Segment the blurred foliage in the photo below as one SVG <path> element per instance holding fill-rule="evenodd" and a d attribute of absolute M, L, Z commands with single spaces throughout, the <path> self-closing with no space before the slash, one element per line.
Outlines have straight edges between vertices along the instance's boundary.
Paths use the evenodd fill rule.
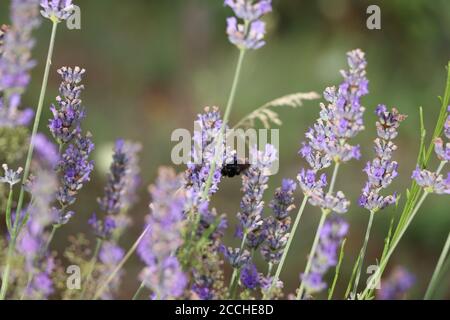
<path fill-rule="evenodd" d="M 58 80 L 55 69 L 63 65 L 80 65 L 87 69 L 86 90 L 82 97 L 88 113 L 83 127 L 93 132 L 96 145 L 96 173 L 88 187 L 80 194 L 75 221 L 58 234 L 56 243 L 59 249 L 67 246 L 67 236 L 87 229 L 87 219 L 97 207 L 95 198 L 101 195 L 112 142 L 119 137 L 141 141 L 144 146 L 141 163 L 144 181 L 148 184 L 154 177 L 158 166 L 170 163 L 171 131 L 180 127 L 192 130 L 195 115 L 207 105 L 223 106 L 226 101 L 238 51 L 228 43 L 225 33 L 225 18 L 231 14 L 221 0 L 135 0 L 126 2 L 105 0 L 74 0 L 82 9 L 82 30 L 59 29 L 46 105 L 50 104 L 57 94 Z M 443 94 L 446 64 L 450 57 L 450 0 L 397 0 L 383 1 L 349 0 L 274 0 L 274 11 L 268 18 L 267 47 L 247 55 L 232 117 L 232 124 L 261 105 L 278 97 L 295 92 L 322 91 L 325 87 L 340 83 L 339 70 L 346 66 L 345 52 L 358 47 L 367 53 L 371 95 L 363 101 L 367 108 L 366 129 L 354 142 L 362 145 L 363 159 L 343 167 L 337 185 L 356 203 L 365 178 L 362 170 L 366 161 L 373 157 L 372 141 L 375 137 L 374 108 L 379 102 L 395 107 L 410 116 L 401 129 L 396 156 L 400 163 L 400 176 L 391 189 L 403 192 L 408 185 L 419 147 L 419 106 L 424 106 L 426 127 L 432 130 L 439 108 L 438 95 Z M 401 263 L 419 276 L 414 296 L 420 297 L 430 277 L 450 225 L 447 198 L 433 196 L 425 205 L 403 240 L 391 264 Z M 304 163 L 296 155 L 305 131 L 318 115 L 318 101 L 306 101 L 304 107 L 296 109 L 280 109 L 280 118 L 283 122 L 280 132 L 280 173 L 271 180 L 267 201 L 283 177 L 293 178 Z M 304 266 L 319 217 L 319 211 L 310 207 L 305 214 L 296 244 L 283 277 L 290 291 L 298 285 L 298 274 Z M 354 204 L 347 216 L 351 224 L 341 276 L 334 297 L 341 295 L 355 257 L 360 248 L 368 215 Z M 33 82 L 24 99 L 31 106 L 36 104 L 51 25 L 45 21 L 37 34 L 35 57 L 39 63 L 33 72 Z M 234 228 L 233 216 L 239 209 L 240 179 L 229 179 L 224 182 L 214 202 L 220 212 L 226 212 L 232 220 L 229 227 Z M 371 263 L 380 255 L 390 220 L 397 213 L 393 207 L 377 216 L 366 260 Z M 141 229 L 148 205 L 146 190 L 142 187 L 141 204 L 133 213 L 134 225 L 132 232 L 124 236 L 124 246 L 129 247 Z M 382 30 L 366 29 L 366 8 L 372 4 L 379 4 L 382 15 Z M 131 297 L 137 286 L 136 276 L 141 267 L 136 258 L 127 266 L 128 280 L 122 297 Z M 7 1 L 0 2 L 0 22 L 7 22 Z M 51 112 L 47 109 L 42 119 L 48 118 Z M 234 243 L 230 233 L 227 244 Z M 48 132 L 43 124 L 40 130 Z"/>

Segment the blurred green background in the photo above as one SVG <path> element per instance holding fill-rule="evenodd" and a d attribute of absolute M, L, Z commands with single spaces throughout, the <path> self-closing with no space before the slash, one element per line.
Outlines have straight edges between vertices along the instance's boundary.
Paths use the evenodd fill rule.
<path fill-rule="evenodd" d="M 128 248 L 141 231 L 149 200 L 145 186 L 153 181 L 158 166 L 170 165 L 171 133 L 176 128 L 193 129 L 193 120 L 204 106 L 224 106 L 229 92 L 238 52 L 227 40 L 225 32 L 225 19 L 233 13 L 223 6 L 223 0 L 114 1 L 108 0 L 76 0 L 82 11 L 82 30 L 68 30 L 63 26 L 58 33 L 46 105 L 50 105 L 57 93 L 59 78 L 55 71 L 61 66 L 81 66 L 87 69 L 86 88 L 82 98 L 89 114 L 82 127 L 94 134 L 96 169 L 92 181 L 81 193 L 76 207 L 77 217 L 58 234 L 55 249 L 63 249 L 68 235 L 87 231 L 87 219 L 97 208 L 96 197 L 102 196 L 112 143 L 118 137 L 140 141 L 144 147 L 141 161 L 143 181 L 140 204 L 132 211 L 134 226 L 123 240 L 123 245 Z M 373 157 L 372 143 L 375 133 L 373 110 L 379 102 L 396 107 L 410 116 L 401 128 L 396 157 L 400 164 L 400 175 L 390 191 L 397 190 L 402 193 L 409 184 L 418 149 L 419 127 L 418 107 L 423 105 L 428 131 L 433 130 L 440 105 L 437 95 L 443 95 L 446 73 L 445 66 L 450 57 L 450 0 L 401 0 L 379 1 L 344 0 L 274 0 L 274 13 L 267 16 L 268 27 L 267 46 L 247 55 L 234 109 L 231 118 L 233 123 L 263 103 L 288 93 L 315 91 L 321 93 L 325 87 L 341 82 L 339 70 L 346 67 L 345 52 L 359 47 L 367 53 L 370 94 L 363 101 L 366 108 L 366 130 L 354 140 L 362 146 L 363 159 L 344 166 L 338 179 L 338 188 L 343 190 L 353 202 L 352 208 L 346 216 L 351 224 L 341 280 L 347 280 L 356 254 L 360 248 L 368 217 L 367 213 L 355 204 L 366 177 L 362 170 L 367 160 Z M 444 196 L 431 196 L 403 240 L 389 266 L 402 264 L 415 274 L 418 281 L 410 297 L 421 298 L 430 278 L 450 227 L 449 198 Z M 319 101 L 313 101 L 298 109 L 283 109 L 280 113 L 283 124 L 280 128 L 280 173 L 270 180 L 270 189 L 266 192 L 268 202 L 283 177 L 294 178 L 304 163 L 297 154 L 304 132 L 318 116 Z M 289 293 L 298 286 L 298 275 L 303 270 L 319 218 L 319 210 L 308 207 L 283 276 Z M 45 20 L 37 33 L 37 45 L 33 55 L 39 63 L 33 72 L 33 82 L 25 98 L 26 105 L 35 106 L 38 96 L 51 25 Z M 366 261 L 373 264 L 380 255 L 390 220 L 397 213 L 394 207 L 377 214 Z M 226 212 L 231 219 L 239 209 L 240 179 L 226 179 L 213 202 L 220 212 Z M 142 266 L 136 257 L 127 266 L 127 276 L 120 298 L 130 298 L 138 286 L 136 277 Z M 382 15 L 382 30 L 366 29 L 366 10 L 369 4 L 379 4 Z M 7 22 L 9 1 L 0 0 L 0 22 Z M 339 281 L 336 297 L 343 291 L 347 281 Z M 238 244 L 229 236 L 226 241 L 229 246 Z M 41 131 L 48 132 L 42 121 Z M 48 107 L 43 117 L 49 118 Z"/>

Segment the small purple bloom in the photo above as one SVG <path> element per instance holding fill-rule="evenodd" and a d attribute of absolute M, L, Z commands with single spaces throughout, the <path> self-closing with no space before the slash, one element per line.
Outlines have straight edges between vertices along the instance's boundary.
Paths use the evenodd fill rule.
<path fill-rule="evenodd" d="M 151 203 L 152 214 L 148 216 L 147 221 L 149 229 L 140 243 L 137 251 L 141 259 L 147 266 L 144 270 L 142 277 L 146 286 L 153 291 L 158 299 L 176 298 L 181 296 L 187 283 L 186 277 L 182 271 L 177 259 L 174 255 L 183 242 L 181 233 L 184 219 L 183 211 L 185 204 L 185 194 L 181 189 L 183 182 L 181 176 L 177 176 L 173 169 L 165 168 L 161 168 L 155 185 L 151 186 L 150 190 L 152 197 L 152 205 Z"/>
<path fill-rule="evenodd" d="M 383 300 L 397 300 L 404 299 L 407 293 L 416 282 L 415 276 L 403 267 L 396 267 L 392 272 L 390 276 L 385 280 L 381 282 L 381 288 L 378 292 L 378 299 Z"/>
<path fill-rule="evenodd" d="M 256 2 L 248 0 L 225 0 L 225 5 L 226 5 L 233 9 L 236 16 L 227 18 L 227 32 L 230 42 L 242 50 L 247 49 L 258 49 L 265 45 L 264 37 L 266 32 L 266 26 L 264 22 L 259 19 L 264 15 L 271 11 L 272 11 L 271 0 L 261 0 Z M 245 23 L 239 23 L 238 18 L 243 20 Z"/>
<path fill-rule="evenodd" d="M 446 180 L 442 174 L 437 175 L 437 173 L 426 170 L 422 170 L 418 167 L 413 171 L 412 177 L 417 183 L 420 186 L 430 193 L 443 194 L 450 194 L 450 174 L 449 172 Z"/>
<path fill-rule="evenodd" d="M 39 0 L 11 0 L 10 12 L 12 25 L 8 28 L 3 27 L 1 32 L 2 38 L 0 61 L 0 94 L 0 123 L 0 127 L 26 126 L 31 121 L 33 114 L 33 110 L 19 110 L 22 95 L 29 84 L 30 80 L 30 70 L 35 66 L 35 62 L 31 58 L 31 51 L 35 43 L 32 37 L 33 30 L 39 26 L 40 22 L 39 17 Z"/>
<path fill-rule="evenodd" d="M 68 19 L 71 15 L 73 11 L 74 7 L 71 0 L 41 0 L 41 8 L 42 8 L 41 12 L 42 16 L 51 20 L 55 20 L 58 22 Z"/>
<path fill-rule="evenodd" d="M 240 279 L 243 285 L 248 289 L 253 290 L 259 287 L 260 283 L 260 275 L 257 270 L 256 266 L 252 263 L 249 263 L 242 268 L 241 272 Z"/>
<path fill-rule="evenodd" d="M 392 154 L 398 147 L 391 141 L 397 137 L 400 123 L 406 119 L 406 116 L 402 115 L 394 108 L 390 111 L 383 105 L 379 105 L 376 109 L 375 113 L 379 118 L 376 124 L 378 137 L 375 141 L 376 158 L 367 164 L 364 170 L 368 177 L 368 181 L 364 187 L 359 199 L 359 205 L 370 211 L 375 212 L 395 203 L 397 198 L 395 194 L 387 196 L 380 196 L 380 190 L 387 188 L 398 175 L 398 163 L 392 160 Z"/>
<path fill-rule="evenodd" d="M 273 216 L 266 219 L 264 228 L 265 228 L 266 239 L 261 248 L 261 254 L 268 263 L 277 264 L 279 263 L 288 239 L 291 220 L 289 216 L 290 211 L 295 208 L 294 201 L 294 193 L 296 189 L 296 183 L 292 180 L 287 179 L 283 180 L 281 188 L 276 190 L 274 198 L 269 205 L 273 212 Z"/>
<path fill-rule="evenodd" d="M 311 269 L 308 275 L 302 275 L 301 277 L 308 295 L 314 294 L 324 290 L 327 286 L 323 279 L 323 277 L 329 269 L 335 266 L 338 260 L 338 251 L 343 239 L 347 234 L 349 226 L 345 220 L 337 216 L 333 216 L 325 222 L 320 235 L 319 244 L 312 261 Z"/>

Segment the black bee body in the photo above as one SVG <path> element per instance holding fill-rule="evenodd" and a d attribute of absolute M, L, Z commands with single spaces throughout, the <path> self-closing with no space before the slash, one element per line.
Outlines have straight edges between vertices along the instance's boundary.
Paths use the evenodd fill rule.
<path fill-rule="evenodd" d="M 244 173 L 250 166 L 250 164 L 244 163 L 241 164 L 236 158 L 233 163 L 228 164 L 224 165 L 221 172 L 223 176 L 231 178 L 238 176 L 242 173 Z"/>

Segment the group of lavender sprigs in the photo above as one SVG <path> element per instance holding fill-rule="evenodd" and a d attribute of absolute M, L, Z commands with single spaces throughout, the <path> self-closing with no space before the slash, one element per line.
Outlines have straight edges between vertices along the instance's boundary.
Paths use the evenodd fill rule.
<path fill-rule="evenodd" d="M 88 221 L 96 238 L 95 248 L 83 235 L 70 237 L 70 244 L 61 257 L 51 250 L 54 234 L 69 223 L 74 213 L 71 209 L 80 191 L 89 180 L 94 167 L 91 155 L 94 149 L 91 133 L 81 128 L 86 112 L 81 99 L 85 70 L 79 67 L 61 67 L 58 72 L 62 79 L 58 95 L 50 108 L 52 116 L 48 123 L 53 142 L 38 131 L 50 70 L 57 29 L 61 22 L 70 18 L 73 10 L 72 0 L 10 0 L 11 26 L 2 25 L 0 32 L 0 135 L 13 149 L 14 139 L 34 119 L 33 128 L 22 158 L 26 159 L 24 168 L 13 169 L 4 163 L 4 175 L 0 177 L 0 207 L 7 232 L 0 242 L 1 299 L 113 299 L 118 296 L 126 262 L 136 251 L 145 266 L 138 277 L 141 283 L 132 299 L 312 299 L 328 288 L 327 298 L 332 300 L 344 255 L 344 245 L 349 226 L 343 217 L 351 203 L 336 186 L 340 166 L 361 156 L 360 147 L 351 144 L 351 139 L 364 130 L 362 97 L 369 94 L 365 55 L 360 49 L 348 53 L 348 70 L 342 71 L 343 81 L 339 86 L 325 89 L 318 120 L 307 131 L 299 153 L 307 165 L 298 172 L 297 181 L 285 178 L 269 203 L 270 215 L 264 215 L 264 193 L 268 186 L 270 168 L 277 159 L 277 151 L 270 143 L 260 150 L 251 147 L 254 162 L 242 172 L 242 197 L 235 236 L 242 243 L 237 248 L 224 246 L 224 235 L 228 228 L 227 217 L 211 207 L 210 202 L 224 176 L 224 168 L 237 159 L 234 152 L 225 146 L 224 139 L 245 54 L 264 46 L 265 24 L 260 18 L 272 10 L 271 0 L 224 0 L 236 15 L 227 19 L 227 35 L 240 52 L 233 88 L 223 118 L 217 108 L 208 108 L 195 120 L 200 130 L 193 135 L 192 161 L 182 175 L 169 168 L 161 168 L 154 184 L 150 187 L 151 205 L 143 232 L 127 253 L 120 245 L 120 240 L 131 224 L 130 210 L 137 201 L 136 193 L 140 185 L 138 159 L 141 145 L 129 141 L 117 140 L 103 196 L 98 199 L 99 214 L 94 214 Z M 369 221 L 366 234 L 345 293 L 344 299 L 402 299 L 415 281 L 414 276 L 400 266 L 394 269 L 391 276 L 379 283 L 385 269 L 400 240 L 427 197 L 432 194 L 450 194 L 450 176 L 442 173 L 450 157 L 450 142 L 441 138 L 442 133 L 450 140 L 449 89 L 448 85 L 430 147 L 426 147 L 423 127 L 417 167 L 412 174 L 412 184 L 405 196 L 404 209 L 391 228 L 381 256 L 376 263 L 378 267 L 364 287 L 360 285 L 365 255 L 373 219 L 377 212 L 399 202 L 399 194 L 384 195 L 383 190 L 389 187 L 398 174 L 398 164 L 393 158 L 399 126 L 406 117 L 393 108 L 380 105 L 374 110 L 377 117 L 373 159 L 364 168 L 367 178 L 359 199 L 359 205 L 368 211 Z M 291 294 L 283 291 L 282 272 L 304 210 L 310 205 L 319 208 L 321 216 L 317 231 L 296 291 Z M 41 92 L 36 111 L 19 109 L 22 97 L 30 81 L 30 70 L 36 65 L 30 56 L 34 45 L 32 33 L 40 24 L 39 12 L 52 23 L 52 33 Z M 430 299 L 439 279 L 441 267 L 449 248 L 448 239 L 425 296 Z M 8 151 L 0 159 L 14 159 L 10 166 L 19 160 L 20 151 Z M 428 170 L 433 150 L 440 161 L 438 170 Z M 230 277 L 225 277 L 224 260 L 233 268 Z M 297 188 L 303 195 L 300 206 L 294 204 Z M 260 257 L 266 262 L 265 269 L 255 263 Z M 67 265 L 76 266 L 72 274 L 79 277 L 69 276 Z M 332 167 L 331 177 L 324 171 Z M 328 272 L 335 268 L 334 277 Z M 298 207 L 297 216 L 291 214 Z"/>

